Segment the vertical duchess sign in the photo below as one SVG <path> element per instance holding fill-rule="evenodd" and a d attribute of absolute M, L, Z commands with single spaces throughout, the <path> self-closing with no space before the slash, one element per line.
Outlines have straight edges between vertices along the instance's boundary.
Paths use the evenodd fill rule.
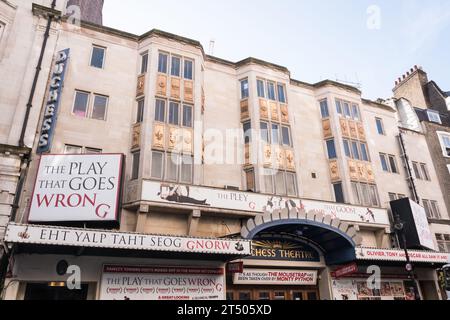
<path fill-rule="evenodd" d="M 50 83 L 49 95 L 46 104 L 43 122 L 39 139 L 37 153 L 40 154 L 50 151 L 54 132 L 56 124 L 58 111 L 60 103 L 63 85 L 70 53 L 70 49 L 61 50 L 57 55 L 56 60 Z"/>
<path fill-rule="evenodd" d="M 118 217 L 121 177 L 123 161 L 123 155 L 104 155 L 43 155 L 41 159 L 32 200 L 29 217 L 30 222 L 61 222 L 117 221 Z"/>

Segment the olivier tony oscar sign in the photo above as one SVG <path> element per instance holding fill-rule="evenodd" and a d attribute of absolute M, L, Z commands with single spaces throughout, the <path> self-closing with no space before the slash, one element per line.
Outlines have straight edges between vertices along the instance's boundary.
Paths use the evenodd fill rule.
<path fill-rule="evenodd" d="M 88 222 L 117 221 L 118 217 L 121 177 L 123 161 L 123 155 L 117 154 L 105 154 L 101 155 L 43 155 L 40 162 L 29 215 L 29 222 Z"/>
<path fill-rule="evenodd" d="M 56 125 L 57 118 L 65 76 L 70 53 L 70 49 L 66 49 L 58 52 L 53 72 L 50 81 L 49 88 L 49 93 L 44 113 L 44 117 L 38 144 L 37 153 L 40 154 L 50 151 L 54 132 Z"/>

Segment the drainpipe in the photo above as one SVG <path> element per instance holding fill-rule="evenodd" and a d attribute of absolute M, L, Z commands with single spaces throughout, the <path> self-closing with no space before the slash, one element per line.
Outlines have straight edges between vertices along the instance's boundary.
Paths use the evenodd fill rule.
<path fill-rule="evenodd" d="M 404 158 L 405 165 L 409 177 L 408 180 L 410 184 L 414 199 L 416 203 L 420 204 L 420 199 L 414 179 L 412 169 L 409 162 L 409 157 L 407 153 L 405 144 L 402 131 L 401 133 L 400 131 L 399 137 L 399 141 L 403 158 Z"/>
<path fill-rule="evenodd" d="M 44 39 L 35 73 L 33 82 L 28 101 L 25 115 L 23 123 L 20 137 L 19 142 L 19 147 L 26 147 L 24 142 L 26 131 L 28 124 L 30 113 L 33 106 L 33 102 L 36 89 L 41 69 L 45 51 L 47 46 L 48 39 L 50 35 L 50 29 L 54 18 L 53 14 L 49 14 L 47 22 L 46 30 L 44 34 Z M 52 0 L 51 9 L 54 10 L 56 6 L 56 0 Z"/>

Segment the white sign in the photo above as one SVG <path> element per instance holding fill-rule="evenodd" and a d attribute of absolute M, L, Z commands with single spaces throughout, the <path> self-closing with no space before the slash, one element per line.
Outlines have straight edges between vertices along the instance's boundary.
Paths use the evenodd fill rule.
<path fill-rule="evenodd" d="M 317 271 L 303 271 L 281 270 L 271 270 L 249 269 L 245 269 L 243 273 L 239 274 L 235 274 L 234 279 L 234 284 L 241 285 L 271 285 L 304 286 L 312 286 L 317 284 Z"/>
<path fill-rule="evenodd" d="M 28 220 L 32 222 L 64 222 L 113 221 L 118 221 L 120 191 L 123 155 L 100 154 L 102 155 L 42 155 L 40 162 Z"/>
<path fill-rule="evenodd" d="M 402 250 L 389 250 L 379 249 L 357 248 L 356 251 L 356 256 L 358 260 L 379 261 L 387 261 L 406 262 L 406 253 Z M 408 252 L 410 256 L 411 262 L 432 263 L 440 263 L 445 264 L 448 260 L 450 258 L 450 254 L 446 253 L 440 253 L 423 251 L 409 250 Z"/>
<path fill-rule="evenodd" d="M 142 191 L 142 200 L 146 201 L 162 203 L 195 206 L 202 206 L 223 209 L 245 211 L 262 213 L 266 211 L 273 212 L 274 210 L 287 208 L 290 209 L 294 207 L 308 211 L 315 210 L 333 218 L 338 218 L 345 221 L 390 225 L 389 218 L 386 210 L 382 209 L 359 207 L 323 202 L 259 194 L 224 190 L 209 188 L 193 187 L 189 186 L 169 184 L 150 181 L 144 181 Z"/>
<path fill-rule="evenodd" d="M 176 237 L 172 237 L 131 233 L 124 233 L 83 229 L 78 229 L 27 225 L 9 224 L 6 231 L 5 242 L 14 243 L 83 247 L 92 248 L 104 248 L 149 251 L 181 252 L 192 253 L 219 254 L 229 255 L 246 256 L 251 256 L 251 242 L 244 240 L 214 239 L 200 238 Z"/>
<path fill-rule="evenodd" d="M 110 266 L 104 266 L 101 283 L 100 300 L 196 300 L 224 300 L 225 296 L 225 277 L 223 268 L 168 267 Z"/>
<path fill-rule="evenodd" d="M 427 217 L 425 209 L 410 199 L 410 204 L 416 228 L 420 243 L 422 246 L 431 250 L 436 250 L 433 238 L 434 238 L 433 234 L 431 231 L 429 223 Z"/>

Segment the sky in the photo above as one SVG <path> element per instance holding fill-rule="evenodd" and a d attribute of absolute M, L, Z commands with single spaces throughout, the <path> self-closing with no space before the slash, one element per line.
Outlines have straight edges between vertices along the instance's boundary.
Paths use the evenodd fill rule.
<path fill-rule="evenodd" d="M 126 0 L 105 0 L 104 22 L 106 26 L 137 34 L 142 34 L 154 28 L 200 41 L 208 55 L 211 40 L 215 41 L 213 56 L 236 62 L 251 56 L 287 67 L 291 72 L 291 77 L 297 80 L 313 83 L 328 79 L 360 84 L 365 99 L 390 98 L 395 80 L 415 65 L 422 66 L 430 79 L 436 81 L 443 91 L 450 91 L 450 1 L 446 0 L 249 0 Z"/>

